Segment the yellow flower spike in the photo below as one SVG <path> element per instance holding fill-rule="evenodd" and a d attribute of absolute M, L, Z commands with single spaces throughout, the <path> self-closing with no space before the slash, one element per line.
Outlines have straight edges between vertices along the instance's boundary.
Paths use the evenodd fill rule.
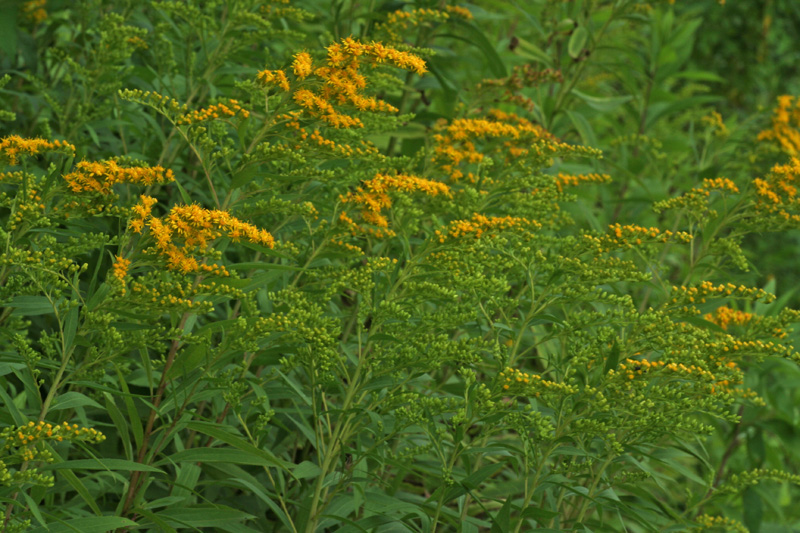
<path fill-rule="evenodd" d="M 210 106 L 210 107 L 187 113 L 177 119 L 178 125 L 188 125 L 213 119 L 217 119 L 222 116 L 227 117 L 234 117 L 238 115 L 244 118 L 248 118 L 250 113 L 245 109 L 240 106 L 237 100 L 231 99 L 226 103 L 221 103 Z"/>
<path fill-rule="evenodd" d="M 289 82 L 285 72 L 282 70 L 266 70 L 258 72 L 256 79 L 265 86 L 272 85 L 279 87 L 287 93 L 290 89 Z"/>
<path fill-rule="evenodd" d="M 146 186 L 168 183 L 174 181 L 174 176 L 173 172 L 160 166 L 150 167 L 134 167 L 128 168 L 119 166 L 114 160 L 91 162 L 82 161 L 77 164 L 74 171 L 63 176 L 72 191 L 77 193 L 86 192 L 93 192 L 108 196 L 112 191 L 112 186 L 118 183 L 129 183 Z"/>
<path fill-rule="evenodd" d="M 75 149 L 74 145 L 59 140 L 51 141 L 39 138 L 24 138 L 17 135 L 12 135 L 7 137 L 0 139 L 0 156 L 4 157 L 13 165 L 17 165 L 20 155 L 36 155 L 44 152 L 53 151 L 64 151 L 74 156 Z"/>
<path fill-rule="evenodd" d="M 132 261 L 125 259 L 118 255 L 114 258 L 116 259 L 112 267 L 113 272 L 112 275 L 117 279 L 124 282 L 125 278 L 126 278 L 128 269 Z"/>
<path fill-rule="evenodd" d="M 783 95 L 778 98 L 778 105 L 773 109 L 772 124 L 772 128 L 759 133 L 757 137 L 758 141 L 771 141 L 781 148 L 788 155 L 794 156 L 800 154 L 800 124 L 797 111 L 800 106 L 800 102 L 794 97 L 789 95 Z"/>

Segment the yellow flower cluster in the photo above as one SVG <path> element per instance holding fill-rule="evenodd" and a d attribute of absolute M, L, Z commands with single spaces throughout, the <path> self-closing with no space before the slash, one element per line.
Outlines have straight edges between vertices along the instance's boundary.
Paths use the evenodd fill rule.
<path fill-rule="evenodd" d="M 702 122 L 706 123 L 712 130 L 717 137 L 727 137 L 730 133 L 722 118 L 721 114 L 717 111 L 713 111 L 702 118 Z"/>
<path fill-rule="evenodd" d="M 403 41 L 403 35 L 411 28 L 447 21 L 452 16 L 466 20 L 471 20 L 473 17 L 472 13 L 466 8 L 458 6 L 445 6 L 444 10 L 423 8 L 413 9 L 409 11 L 398 10 L 393 12 L 388 15 L 384 23 L 378 24 L 377 29 L 386 33 L 392 41 L 399 42 Z"/>
<path fill-rule="evenodd" d="M 13 206 L 9 219 L 8 229 L 15 229 L 19 227 L 27 221 L 35 220 L 46 208 L 37 185 L 31 178 L 34 178 L 31 174 L 21 171 L 0 173 L 0 183 L 5 182 L 5 183 L 18 185 L 16 200 Z"/>
<path fill-rule="evenodd" d="M 430 25 L 434 23 L 439 23 L 449 19 L 449 14 L 443 10 L 420 8 L 407 11 L 400 10 L 392 12 L 388 15 L 385 22 L 377 25 L 377 30 L 386 32 L 390 39 L 395 42 L 402 42 L 404 33 L 410 28 L 417 27 L 421 25 Z"/>
<path fill-rule="evenodd" d="M 177 294 L 169 293 L 164 293 L 155 288 L 135 281 L 131 283 L 132 302 L 140 301 L 148 303 L 148 307 L 152 308 L 155 305 L 160 305 L 166 307 L 173 307 L 180 306 L 190 310 L 200 303 Z M 202 302 L 206 304 L 207 310 L 210 310 L 210 302 Z"/>
<path fill-rule="evenodd" d="M 312 58 L 308 52 L 301 52 L 294 55 L 294 59 L 292 63 L 292 68 L 295 75 L 298 79 L 302 80 L 311 75 L 313 68 Z"/>
<path fill-rule="evenodd" d="M 719 177 L 713 179 L 707 178 L 703 180 L 702 188 L 707 191 L 711 190 L 728 191 L 735 193 L 739 193 L 739 189 L 732 180 L 723 177 Z"/>
<path fill-rule="evenodd" d="M 265 86 L 272 85 L 279 87 L 287 93 L 290 89 L 290 85 L 285 72 L 280 69 L 275 70 L 266 70 L 258 72 L 256 79 Z"/>
<path fill-rule="evenodd" d="M 126 39 L 126 41 L 134 46 L 139 48 L 148 49 L 149 47 L 146 41 L 144 41 L 141 37 L 137 36 L 133 36 Z"/>
<path fill-rule="evenodd" d="M 129 221 L 129 228 L 136 233 L 141 233 L 142 229 L 143 229 L 145 220 L 151 215 L 152 208 L 157 201 L 155 198 L 145 195 L 140 195 L 140 199 L 139 203 L 133 206 L 133 210 L 136 216 L 131 218 Z"/>
<path fill-rule="evenodd" d="M 674 232 L 667 230 L 663 231 L 654 227 L 647 228 L 635 225 L 628 225 L 614 224 L 609 226 L 609 230 L 607 234 L 599 237 L 594 235 L 588 234 L 584 235 L 584 238 L 594 245 L 598 252 L 607 252 L 621 247 L 628 248 L 645 243 L 665 243 L 672 239 L 685 243 L 690 242 L 692 238 L 690 234 L 683 232 Z"/>
<path fill-rule="evenodd" d="M 490 232 L 493 237 L 495 232 L 501 231 L 513 228 L 525 228 L 540 229 L 542 226 L 538 222 L 520 217 L 513 217 L 509 216 L 499 217 L 488 217 L 477 213 L 469 220 L 457 220 L 452 222 L 443 230 L 436 230 L 435 233 L 440 243 L 444 243 L 448 239 L 458 239 L 468 235 L 478 239 L 485 233 Z"/>
<path fill-rule="evenodd" d="M 546 380 L 537 374 L 531 374 L 509 367 L 498 374 L 502 381 L 502 389 L 507 391 L 515 387 L 521 387 L 523 392 L 531 393 L 534 397 L 539 397 L 541 393 L 549 391 L 556 392 L 563 394 L 573 394 L 579 391 L 577 387 L 563 383 Z"/>
<path fill-rule="evenodd" d="M 0 154 L 12 165 L 16 165 L 20 155 L 33 155 L 49 151 L 59 151 L 74 155 L 75 149 L 74 145 L 60 140 L 50 141 L 39 138 L 24 138 L 17 135 L 11 135 L 0 139 Z"/>
<path fill-rule="evenodd" d="M 692 303 L 705 303 L 707 298 L 732 297 L 750 299 L 761 299 L 767 303 L 774 301 L 775 296 L 761 289 L 749 288 L 742 285 L 738 286 L 732 283 L 716 285 L 708 281 L 704 281 L 698 286 L 673 286 L 671 302 L 675 304 Z"/>
<path fill-rule="evenodd" d="M 571 186 L 577 186 L 581 183 L 587 182 L 600 183 L 607 183 L 611 181 L 610 175 L 606 174 L 591 173 L 580 175 L 574 175 L 563 173 L 559 173 L 555 178 L 555 183 L 559 191 L 562 192 L 564 187 Z"/>
<path fill-rule="evenodd" d="M 363 123 L 359 118 L 339 112 L 334 105 L 349 105 L 360 111 L 398 112 L 396 108 L 385 102 L 373 97 L 365 96 L 362 91 L 367 87 L 366 77 L 360 72 L 362 62 L 366 61 L 372 65 L 387 63 L 400 68 L 413 71 L 420 75 L 426 72 L 425 62 L 418 56 L 376 42 L 366 43 L 350 38 L 345 38 L 340 42 L 334 43 L 327 47 L 327 64 L 315 68 L 312 58 L 306 51 L 295 54 L 291 69 L 298 81 L 303 81 L 313 75 L 321 85 L 316 91 L 306 86 L 295 89 L 292 93 L 292 100 L 312 117 L 320 119 L 334 127 L 341 128 L 363 127 Z M 263 84 L 277 86 L 287 92 L 291 91 L 292 87 L 284 70 L 266 70 L 258 73 L 257 80 Z"/>
<path fill-rule="evenodd" d="M 150 167 L 136 167 L 128 168 L 122 167 L 116 162 L 112 160 L 91 162 L 82 161 L 77 163 L 75 171 L 65 174 L 64 178 L 73 192 L 95 192 L 104 195 L 111 194 L 113 185 L 119 183 L 131 183 L 146 186 L 167 183 L 175 180 L 173 172 L 160 166 Z"/>
<path fill-rule="evenodd" d="M 739 189 L 733 181 L 727 178 L 721 177 L 710 179 L 711 178 L 704 179 L 701 186 L 693 188 L 687 192 L 680 196 L 660 201 L 654 204 L 654 209 L 659 213 L 666 210 L 673 209 L 682 209 L 691 216 L 699 218 L 709 216 L 715 216 L 716 212 L 709 207 L 709 201 L 712 191 L 720 191 L 723 195 L 726 193 L 740 193 Z"/>
<path fill-rule="evenodd" d="M 294 92 L 293 97 L 294 101 L 301 107 L 305 109 L 311 114 L 319 116 L 330 125 L 339 128 L 363 127 L 363 123 L 359 118 L 344 114 L 338 113 L 332 104 L 325 98 L 307 89 L 300 89 Z M 362 97 L 358 100 L 370 100 Z M 376 99 L 371 99 L 372 101 L 377 103 Z"/>
<path fill-rule="evenodd" d="M 790 212 L 790 210 L 796 210 L 800 208 L 800 197 L 798 193 L 797 185 L 800 180 L 800 158 L 792 157 L 790 163 L 783 165 L 775 165 L 765 179 L 756 178 L 754 182 L 757 198 L 755 207 L 759 212 L 776 217 L 782 221 L 796 223 L 800 222 L 800 214 Z"/>
<path fill-rule="evenodd" d="M 47 12 L 45 8 L 48 0 L 29 0 L 22 3 L 20 9 L 22 18 L 34 24 L 39 24 L 47 18 Z"/>
<path fill-rule="evenodd" d="M 112 266 L 112 276 L 120 281 L 124 281 L 127 276 L 128 268 L 130 267 L 131 261 L 122 257 L 122 256 L 117 255 L 114 262 Z"/>
<path fill-rule="evenodd" d="M 451 15 L 463 18 L 467 20 L 473 19 L 472 13 L 466 8 L 459 6 L 445 5 L 445 11 Z"/>
<path fill-rule="evenodd" d="M 365 182 L 354 191 L 340 197 L 342 204 L 355 204 L 361 207 L 361 217 L 364 222 L 382 229 L 377 230 L 357 225 L 345 211 L 340 216 L 340 221 L 349 226 L 352 232 L 363 231 L 370 233 L 377 237 L 391 236 L 395 233 L 388 229 L 388 219 L 382 214 L 382 210 L 391 208 L 392 201 L 388 193 L 392 191 L 409 192 L 421 192 L 429 196 L 451 195 L 449 187 L 442 183 L 404 174 L 391 175 L 378 173 L 375 177 Z"/>
<path fill-rule="evenodd" d="M 719 529 L 736 533 L 748 533 L 751 531 L 737 520 L 720 516 L 713 516 L 704 514 L 696 518 L 696 522 L 700 525 L 698 528 L 693 529 L 693 531 L 704 531 L 708 529 Z M 724 4 L 724 0 L 719 3 Z"/>
<path fill-rule="evenodd" d="M 208 295 L 223 294 L 230 297 L 237 298 L 243 298 L 245 293 L 232 287 L 214 282 L 196 284 L 190 281 L 168 280 L 161 279 L 156 283 L 147 279 L 143 281 L 135 280 L 131 282 L 131 302 L 144 305 L 151 310 L 155 305 L 165 308 L 180 308 L 193 311 L 200 314 L 213 311 L 213 303 L 206 300 L 192 300 L 199 295 Z"/>
<path fill-rule="evenodd" d="M 759 340 L 740 340 L 730 337 L 721 341 L 708 343 L 705 348 L 725 353 L 737 352 L 741 354 L 749 352 L 756 355 L 761 354 L 768 354 L 772 356 L 782 356 L 784 355 L 791 356 L 794 348 L 791 346 L 787 346 L 770 341 L 766 342 Z"/>
<path fill-rule="evenodd" d="M 541 154 L 542 147 L 532 143 L 540 140 L 555 141 L 554 137 L 541 127 L 522 117 L 498 110 L 490 110 L 488 118 L 470 118 L 456 119 L 449 123 L 442 121 L 437 124 L 436 128 L 440 133 L 434 134 L 434 159 L 440 163 L 443 170 L 449 173 L 452 180 L 457 180 L 464 176 L 463 172 L 457 168 L 462 162 L 471 163 L 479 163 L 486 157 L 475 145 L 476 140 L 508 139 L 499 150 L 505 150 L 514 158 L 522 157 L 533 151 Z"/>
<path fill-rule="evenodd" d="M 733 375 L 719 379 L 717 375 L 695 364 L 686 365 L 682 363 L 660 361 L 638 360 L 627 358 L 620 364 L 617 371 L 613 369 L 608 371 L 609 378 L 618 375 L 629 381 L 646 374 L 651 376 L 658 375 L 665 376 L 667 372 L 686 377 L 691 377 L 709 383 L 708 391 L 712 394 L 716 394 L 718 389 L 730 393 L 734 385 L 742 384 L 741 373 L 737 371 L 737 366 L 734 362 L 730 362 L 725 365 L 717 361 L 717 366 L 725 370 L 726 368 L 734 371 Z"/>
<path fill-rule="evenodd" d="M 727 330 L 729 325 L 745 325 L 753 319 L 753 314 L 733 309 L 727 306 L 721 306 L 712 313 L 704 314 L 704 319 L 717 325 L 723 329 Z"/>
<path fill-rule="evenodd" d="M 328 54 L 328 66 L 333 69 L 347 69 L 358 68 L 358 58 L 365 57 L 377 64 L 387 62 L 405 70 L 416 72 L 419 76 L 427 72 L 425 61 L 417 55 L 408 52 L 404 52 L 377 42 L 365 44 L 351 38 L 344 38 L 341 43 L 334 43 L 327 48 Z M 323 71 L 328 75 L 331 71 Z"/>
<path fill-rule="evenodd" d="M 151 215 L 152 207 L 156 202 L 153 198 L 142 195 L 140 202 L 133 209 L 135 216 L 129 224 L 134 232 L 141 233 L 146 224 L 155 242 L 155 252 L 167 259 L 167 268 L 187 274 L 199 271 L 211 272 L 221 275 L 227 275 L 227 271 L 223 266 L 200 264 L 192 254 L 197 251 L 202 252 L 208 249 L 211 241 L 224 235 L 236 241 L 243 239 L 272 248 L 275 243 L 273 236 L 268 232 L 236 218 L 226 211 L 206 209 L 194 204 L 174 206 L 164 218 L 158 218 Z"/>
<path fill-rule="evenodd" d="M 290 6 L 290 0 L 268 0 L 266 5 L 261 5 L 259 9 L 260 13 L 264 16 L 272 19 L 279 18 L 283 18 L 289 20 L 302 20 L 311 16 L 309 13 L 299 8 Z"/>
<path fill-rule="evenodd" d="M 719 5 L 723 5 L 723 7 L 726 3 L 726 0 L 718 0 Z M 676 0 L 668 0 L 669 4 L 675 4 Z"/>
<path fill-rule="evenodd" d="M 119 91 L 119 95 L 122 99 L 138 103 L 152 107 L 171 117 L 178 117 L 189 112 L 187 104 L 180 104 L 177 100 L 154 91 L 143 91 L 136 89 L 124 89 Z"/>
<path fill-rule="evenodd" d="M 331 244 L 338 246 L 349 252 L 359 254 L 359 255 L 363 254 L 363 250 L 357 246 L 344 241 L 345 240 L 337 240 L 335 239 L 331 241 Z"/>
<path fill-rule="evenodd" d="M 345 157 L 374 155 L 378 153 L 378 149 L 369 141 L 364 139 L 360 139 L 361 146 L 355 148 L 348 144 L 344 143 L 338 143 L 323 136 L 317 128 L 310 132 L 305 128 L 300 125 L 299 116 L 303 113 L 299 111 L 294 111 L 289 113 L 278 115 L 277 119 L 283 121 L 285 126 L 298 132 L 301 141 L 305 141 L 314 146 L 330 150 L 340 155 Z M 302 147 L 298 143 L 294 148 L 298 150 Z"/>
<path fill-rule="evenodd" d="M 784 152 L 792 156 L 800 155 L 800 99 L 790 95 L 783 95 L 778 98 L 778 106 L 773 110 L 772 123 L 772 128 L 759 132 L 757 139 L 761 141 L 771 141 L 777 143 Z"/>
<path fill-rule="evenodd" d="M 30 422 L 17 428 L 7 428 L 8 435 L 4 435 L 6 439 L 5 447 L 20 446 L 27 445 L 39 440 L 54 440 L 58 441 L 69 440 L 79 440 L 93 442 L 102 442 L 106 437 L 100 432 L 92 428 L 81 427 L 76 424 L 71 425 L 66 422 L 54 425 L 40 420 L 38 423 Z"/>
<path fill-rule="evenodd" d="M 236 99 L 230 99 L 227 104 L 223 103 L 216 104 L 200 110 L 185 114 L 177 119 L 177 124 L 182 125 L 187 125 L 208 120 L 234 116 L 238 115 L 244 118 L 249 117 L 249 111 L 242 107 Z"/>
<path fill-rule="evenodd" d="M 37 453 L 30 447 L 38 442 L 50 440 L 59 442 L 69 440 L 100 443 L 107 438 L 100 432 L 92 428 L 80 427 L 76 424 L 71 425 L 66 422 L 54 425 L 43 421 L 36 423 L 31 421 L 27 424 L 17 427 L 10 427 L 4 428 L 0 435 L 5 442 L 4 449 L 9 450 L 16 448 L 24 448 L 21 454 L 22 460 L 33 460 Z"/>

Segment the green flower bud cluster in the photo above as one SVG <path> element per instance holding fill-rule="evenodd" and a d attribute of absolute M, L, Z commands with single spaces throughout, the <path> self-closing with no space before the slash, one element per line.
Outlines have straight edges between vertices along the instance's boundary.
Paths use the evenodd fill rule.
<path fill-rule="evenodd" d="M 694 532 L 713 531 L 721 529 L 725 531 L 729 531 L 737 533 L 748 533 L 751 531 L 740 522 L 734 519 L 721 516 L 712 516 L 704 514 L 694 520 L 700 525 L 690 530 Z"/>
<path fill-rule="evenodd" d="M 121 99 L 149 107 L 170 118 L 175 121 L 182 115 L 188 112 L 188 106 L 180 103 L 176 100 L 153 91 L 143 91 L 136 89 L 125 89 L 119 91 L 118 95 Z"/>
<path fill-rule="evenodd" d="M 3 445 L 0 449 L 0 485 L 19 487 L 26 485 L 52 486 L 54 482 L 53 475 L 40 472 L 35 463 L 52 463 L 55 458 L 45 442 L 74 441 L 92 443 L 102 442 L 106 437 L 101 433 L 91 428 L 80 427 L 76 424 L 52 424 L 42 421 L 33 422 L 20 426 L 8 426 L 0 430 L 0 441 Z M 15 469 L 10 471 L 9 466 Z"/>
<path fill-rule="evenodd" d="M 748 487 L 756 485 L 765 480 L 788 482 L 796 485 L 800 485 L 800 475 L 793 474 L 781 470 L 773 469 L 753 469 L 753 470 L 731 475 L 726 482 L 716 488 L 721 493 L 739 493 Z"/>

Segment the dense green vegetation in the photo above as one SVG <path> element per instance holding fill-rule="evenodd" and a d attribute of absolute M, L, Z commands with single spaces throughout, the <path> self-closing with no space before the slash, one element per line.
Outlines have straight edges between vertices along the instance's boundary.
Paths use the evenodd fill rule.
<path fill-rule="evenodd" d="M 464 531 L 712 531 L 791 532 L 799 528 L 800 358 L 792 325 L 800 319 L 796 260 L 800 222 L 800 93 L 796 28 L 800 9 L 793 0 L 676 2 L 635 0 L 423 1 L 33 1 L 0 3 L 0 455 L 1 531 Z"/>

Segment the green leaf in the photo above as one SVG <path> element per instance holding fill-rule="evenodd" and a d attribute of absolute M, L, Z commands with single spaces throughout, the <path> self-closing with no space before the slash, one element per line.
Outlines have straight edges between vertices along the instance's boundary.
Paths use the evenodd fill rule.
<path fill-rule="evenodd" d="M 122 392 L 122 397 L 125 404 L 128 415 L 128 419 L 134 438 L 137 447 L 141 446 L 143 439 L 143 430 L 140 416 L 137 411 L 124 376 L 119 368 L 116 368 L 118 378 Z"/>
<path fill-rule="evenodd" d="M 566 114 L 572 123 L 579 135 L 580 135 L 582 144 L 592 147 L 596 147 L 599 145 L 598 140 L 591 124 L 583 114 L 570 110 L 565 110 Z"/>
<path fill-rule="evenodd" d="M 185 189 L 178 180 L 176 180 L 170 183 L 176 185 L 179 190 L 182 199 L 185 205 L 190 205 L 193 203 L 191 197 Z"/>
<path fill-rule="evenodd" d="M 756 488 L 751 486 L 746 488 L 742 495 L 743 521 L 751 533 L 759 533 L 763 518 L 763 501 Z"/>
<path fill-rule="evenodd" d="M 497 463 L 485 465 L 469 475 L 462 480 L 461 484 L 465 487 L 470 490 L 477 488 L 483 481 L 494 475 L 508 465 L 503 462 L 497 462 Z"/>
<path fill-rule="evenodd" d="M 194 448 L 177 452 L 159 461 L 154 464 L 161 465 L 165 465 L 173 463 L 191 462 L 202 463 L 226 463 L 263 466 L 275 466 L 272 462 L 265 459 L 257 455 L 247 453 L 240 450 L 228 448 Z"/>
<path fill-rule="evenodd" d="M 534 44 L 522 38 L 518 38 L 518 45 L 515 50 L 515 54 L 523 58 L 544 64 L 547 68 L 552 68 L 552 58 L 540 48 Z"/>
<path fill-rule="evenodd" d="M 748 454 L 753 464 L 757 467 L 762 467 L 766 456 L 766 448 L 765 444 L 764 433 L 761 427 L 756 427 L 754 432 L 752 434 L 748 434 L 747 441 L 747 448 Z"/>
<path fill-rule="evenodd" d="M 148 520 L 159 527 L 155 530 L 164 533 L 175 533 L 178 531 L 173 528 L 165 521 L 154 514 L 140 507 L 137 510 L 137 512 Z"/>
<path fill-rule="evenodd" d="M 624 96 L 602 97 L 591 96 L 573 88 L 572 93 L 573 94 L 585 102 L 591 107 L 602 112 L 607 112 L 612 111 L 632 100 L 634 96 L 628 95 Z"/>
<path fill-rule="evenodd" d="M 194 528 L 200 528 L 204 527 L 213 528 L 221 528 L 227 530 L 227 526 L 232 522 L 239 522 L 255 518 L 254 516 L 242 511 L 227 507 L 221 506 L 198 506 L 194 507 L 174 508 L 168 508 L 153 515 L 168 522 L 172 522 L 176 524 Z"/>
<path fill-rule="evenodd" d="M 532 518 L 536 520 L 541 524 L 548 522 L 553 518 L 559 516 L 558 512 L 532 506 L 525 508 L 521 514 L 521 518 Z M 535 531 L 542 531 L 540 528 Z"/>
<path fill-rule="evenodd" d="M 318 477 L 321 473 L 321 468 L 317 465 L 309 461 L 304 461 L 297 465 L 293 468 L 293 472 L 294 476 L 298 479 L 305 479 L 314 477 Z"/>
<path fill-rule="evenodd" d="M 240 477 L 237 479 L 231 479 L 230 481 L 235 484 L 240 485 L 262 500 L 281 521 L 287 529 L 292 529 L 292 523 L 290 518 L 286 514 L 272 498 L 264 492 L 262 486 L 252 483 L 248 480 Z"/>
<path fill-rule="evenodd" d="M 165 473 L 164 471 L 154 467 L 136 462 L 122 459 L 116 459 L 98 458 L 96 459 L 86 459 L 66 461 L 51 464 L 40 467 L 41 470 L 61 470 L 65 469 L 121 471 L 140 471 L 160 473 Z"/>
<path fill-rule="evenodd" d="M 24 425 L 27 421 L 27 418 L 23 415 L 12 399 L 5 390 L 5 386 L 0 386 L 0 398 L 3 403 L 3 408 L 7 410 L 11 415 L 16 426 Z"/>
<path fill-rule="evenodd" d="M 95 146 L 99 147 L 101 146 L 99 138 L 96 131 L 94 129 L 91 125 L 87 124 L 85 126 Z"/>
<path fill-rule="evenodd" d="M 17 18 L 19 9 L 17 2 L 2 1 L 0 4 L 3 14 L 0 18 L 0 50 L 15 62 L 18 46 L 18 39 L 17 35 L 18 27 L 18 22 Z"/>
<path fill-rule="evenodd" d="M 79 478 L 70 470 L 60 470 L 58 474 L 58 478 L 63 478 L 81 497 L 96 515 L 100 516 L 102 513 L 97 503 L 89 491 Z"/>
<path fill-rule="evenodd" d="M 721 98 L 717 96 L 702 95 L 698 96 L 690 97 L 668 102 L 657 102 L 648 107 L 648 112 L 645 129 L 647 131 L 662 117 L 676 114 L 690 108 L 697 108 L 703 105 L 719 102 Z"/>
<path fill-rule="evenodd" d="M 503 505 L 492 517 L 492 524 L 491 533 L 503 533 L 511 531 L 510 524 L 510 516 L 513 497 L 507 497 Z"/>
<path fill-rule="evenodd" d="M 616 370 L 619 362 L 620 352 L 620 348 L 618 344 L 618 340 L 615 338 L 611 348 L 608 355 L 604 369 L 604 373 L 607 374 L 611 370 Z"/>
<path fill-rule="evenodd" d="M 185 424 L 188 428 L 212 437 L 222 442 L 224 442 L 248 454 L 258 458 L 272 466 L 276 466 L 288 470 L 289 465 L 276 457 L 271 453 L 256 447 L 246 441 L 242 438 L 226 431 L 223 427 L 215 424 L 204 422 L 195 421 Z"/>
<path fill-rule="evenodd" d="M 692 70 L 685 70 L 674 75 L 675 77 L 694 81 L 705 81 L 723 83 L 727 82 L 727 80 L 719 75 L 710 71 Z"/>
<path fill-rule="evenodd" d="M 184 349 L 180 350 L 177 355 L 174 364 L 167 373 L 168 379 L 172 379 L 189 374 L 194 371 L 203 368 L 208 358 L 209 345 L 202 343 L 189 345 Z"/>
<path fill-rule="evenodd" d="M 448 118 L 452 116 L 455 105 L 458 100 L 458 86 L 447 77 L 439 66 L 435 58 L 431 58 L 427 63 L 428 70 L 436 79 L 439 83 L 443 94 L 444 108 L 442 111 Z"/>
<path fill-rule="evenodd" d="M 464 40 L 477 47 L 484 55 L 490 69 L 497 78 L 504 78 L 508 76 L 506 66 L 494 47 L 481 29 L 477 27 L 474 23 L 458 18 L 451 18 L 450 21 L 462 30 L 466 35 L 467 39 Z"/>
<path fill-rule="evenodd" d="M 3 376 L 13 372 L 17 372 L 23 369 L 27 368 L 27 365 L 23 363 L 0 362 L 0 376 Z"/>
<path fill-rule="evenodd" d="M 584 26 L 578 26 L 571 34 L 568 44 L 568 53 L 573 59 L 577 59 L 582 53 L 588 38 L 588 32 Z"/>
<path fill-rule="evenodd" d="M 20 493 L 25 500 L 27 505 L 27 510 L 30 511 L 33 516 L 39 524 L 46 527 L 46 522 L 40 511 L 39 506 L 35 500 L 29 495 L 24 491 Z"/>
<path fill-rule="evenodd" d="M 70 352 L 77 332 L 79 320 L 80 307 L 77 306 L 70 309 L 67 314 L 64 324 L 64 350 L 66 353 L 62 354 L 66 357 Z M 78 294 L 73 294 L 73 299 L 78 300 Z"/>
<path fill-rule="evenodd" d="M 133 457 L 133 452 L 129 432 L 128 425 L 122 413 L 117 407 L 112 395 L 107 392 L 103 392 L 105 400 L 105 407 L 114 425 L 119 437 L 125 451 L 125 455 L 130 461 Z"/>
<path fill-rule="evenodd" d="M 102 409 L 101 405 L 95 401 L 83 394 L 75 391 L 70 391 L 56 397 L 56 400 L 50 410 L 59 410 L 72 409 L 76 407 L 82 407 L 87 406 L 96 407 Z"/>
<path fill-rule="evenodd" d="M 18 316 L 35 316 L 53 313 L 54 307 L 50 300 L 44 296 L 36 295 L 22 295 L 14 297 L 7 306 L 16 309 L 11 315 Z"/>
<path fill-rule="evenodd" d="M 46 527 L 35 528 L 31 533 L 103 533 L 124 527 L 136 527 L 137 523 L 129 519 L 123 517 L 109 516 L 99 516 L 95 517 L 86 517 L 73 519 L 56 523 L 51 523 Z"/>
<path fill-rule="evenodd" d="M 258 172 L 258 167 L 254 165 L 252 166 L 241 169 L 232 177 L 231 186 L 232 189 L 237 189 L 243 186 L 251 181 L 255 177 Z"/>

